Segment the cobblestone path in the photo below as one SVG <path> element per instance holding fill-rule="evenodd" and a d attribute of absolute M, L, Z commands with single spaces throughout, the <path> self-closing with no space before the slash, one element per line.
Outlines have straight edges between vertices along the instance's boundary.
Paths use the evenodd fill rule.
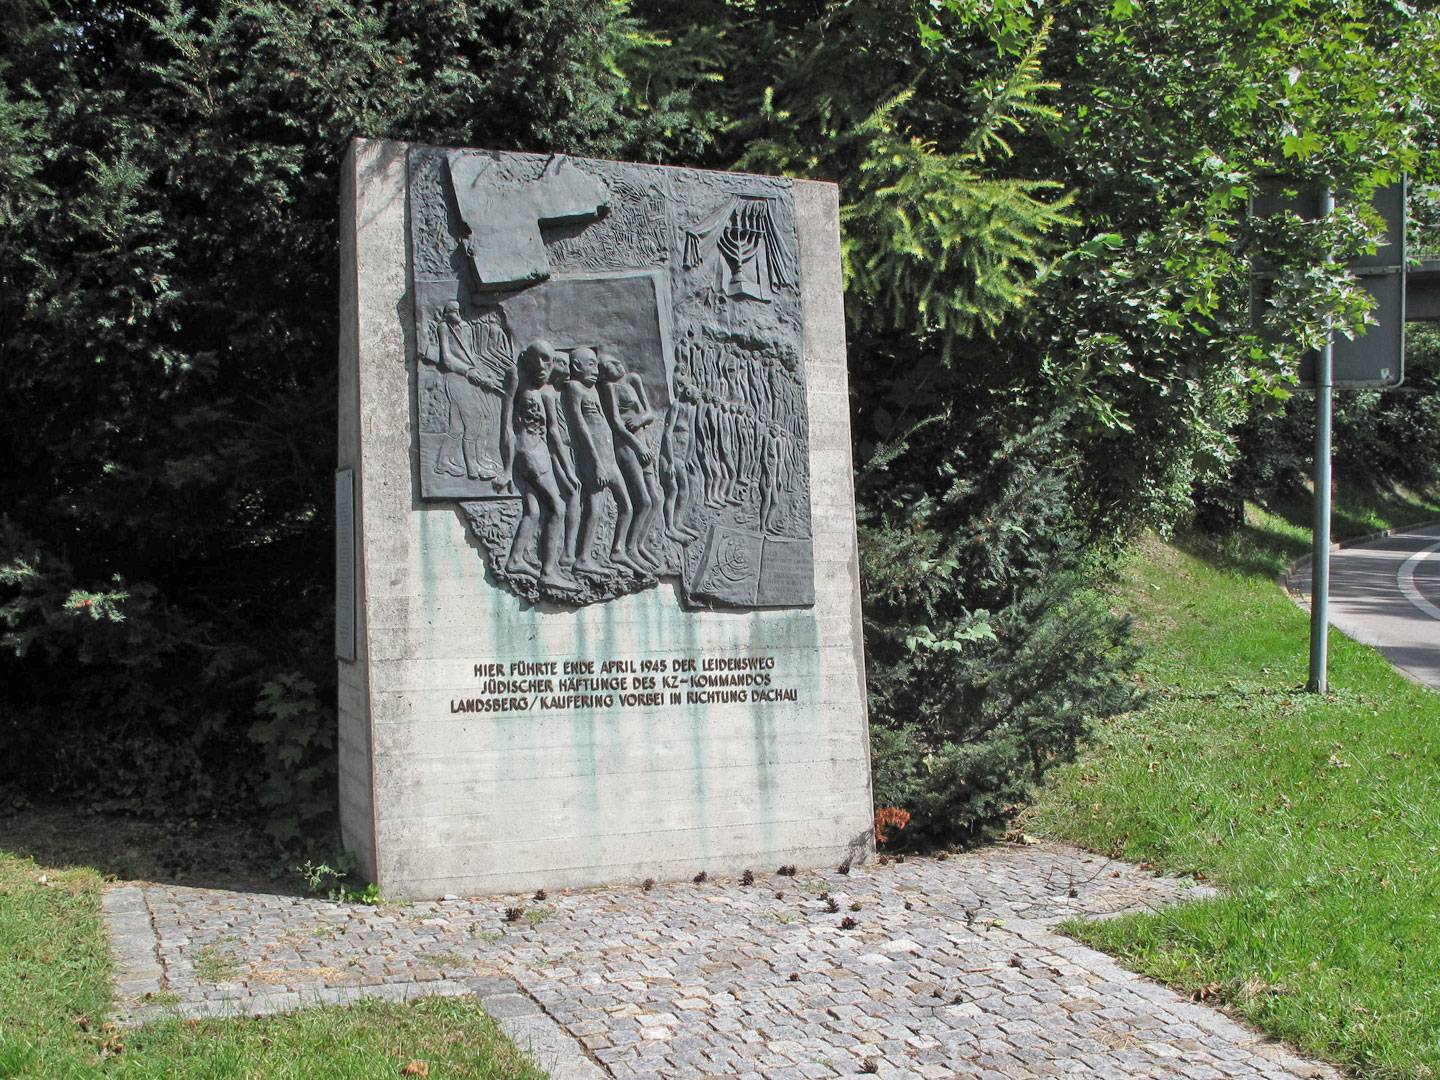
<path fill-rule="evenodd" d="M 1109 915 L 1202 897 L 1207 890 L 1059 846 L 1003 844 L 965 855 L 785 876 L 757 866 L 753 885 L 733 879 L 558 893 L 541 899 L 510 896 L 366 907 L 283 896 L 150 884 L 114 888 L 105 902 L 118 962 L 119 1020 L 132 1023 L 177 1013 L 185 1016 L 258 1014 L 370 996 L 402 1001 L 433 993 L 478 993 L 489 1011 L 556 1078 L 734 1077 L 791 1080 L 873 1073 L 894 1078 L 1006 1077 L 1339 1078 L 1223 1015 L 1129 972 L 1049 928 L 1067 917 Z"/>

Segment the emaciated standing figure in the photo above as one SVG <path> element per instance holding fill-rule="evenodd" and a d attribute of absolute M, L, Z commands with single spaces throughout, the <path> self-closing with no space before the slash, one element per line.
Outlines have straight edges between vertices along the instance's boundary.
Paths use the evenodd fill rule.
<path fill-rule="evenodd" d="M 658 417 L 650 408 L 643 381 L 637 373 L 628 372 L 621 358 L 602 348 L 597 356 L 602 379 L 602 398 L 614 436 L 615 456 L 629 492 L 633 514 L 625 544 L 633 559 L 642 561 L 652 573 L 662 565 L 660 555 L 651 547 L 655 521 L 663 506 L 663 499 L 656 462 L 661 434 L 656 423 Z"/>
<path fill-rule="evenodd" d="M 538 339 L 524 348 L 519 361 L 521 383 L 516 393 L 512 416 L 515 440 L 514 473 L 523 498 L 522 516 L 516 530 L 505 572 L 538 577 L 542 586 L 562 591 L 575 591 L 579 584 L 560 566 L 564 505 L 559 492 L 552 463 L 551 426 L 544 393 L 549 379 L 554 350 L 547 342 Z M 539 566 L 530 559 L 529 550 L 539 532 Z"/>
<path fill-rule="evenodd" d="M 581 347 L 570 353 L 570 377 L 562 392 L 582 498 L 576 572 L 604 576 L 610 569 L 596 560 L 594 551 L 604 493 L 609 490 L 615 501 L 617 514 L 610 552 L 611 563 L 638 573 L 646 572 L 625 547 L 632 518 L 631 503 L 617 464 L 613 437 L 596 389 L 599 376 L 597 355 L 592 349 Z"/>
<path fill-rule="evenodd" d="M 676 377 L 675 397 L 669 408 L 661 448 L 661 480 L 664 491 L 664 519 L 666 535 L 677 542 L 683 543 L 698 540 L 701 534 L 685 524 L 691 505 L 691 469 L 697 466 L 699 460 L 695 435 L 698 394 L 692 382 L 682 377 Z"/>
<path fill-rule="evenodd" d="M 549 379 L 542 392 L 546 412 L 548 437 L 557 485 L 563 502 L 564 542 L 561 557 L 561 566 L 572 569 L 576 561 L 581 508 L 581 486 L 575 463 L 573 445 L 563 403 L 562 389 L 569 376 L 569 357 L 557 349 L 552 355 Z"/>

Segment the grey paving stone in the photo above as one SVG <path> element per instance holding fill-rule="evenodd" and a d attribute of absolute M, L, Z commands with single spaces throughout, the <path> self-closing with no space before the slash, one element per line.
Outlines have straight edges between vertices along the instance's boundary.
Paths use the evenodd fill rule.
<path fill-rule="evenodd" d="M 496 1020 L 542 1015 L 539 1007 L 533 1000 L 516 992 L 482 996 L 481 1003 L 487 1013 Z"/>
<path fill-rule="evenodd" d="M 609 890 L 552 891 L 542 922 L 503 923 L 505 907 L 535 905 L 527 896 L 484 897 L 380 908 L 158 884 L 111 889 L 103 904 L 116 955 L 117 1021 L 138 1024 L 163 1016 L 252 1015 L 316 1004 L 344 1005 L 368 997 L 405 1002 L 432 995 L 472 994 L 556 1080 L 594 1080 L 601 1077 L 817 1077 L 855 1075 L 871 1059 L 885 1077 L 1275 1077 L 1338 1080 L 1338 1074 L 1055 933 L 1056 921 L 1144 910 L 1207 895 L 1211 892 L 1075 850 L 1042 844 L 995 846 L 962 856 L 768 880 L 762 874 L 751 889 L 726 880 Z M 235 979 L 216 985 L 201 978 L 195 962 L 207 950 L 230 958 Z M 818 896 L 828 891 L 860 925 L 846 932 Z M 146 993 L 179 999 L 163 1009 L 146 1000 Z"/>

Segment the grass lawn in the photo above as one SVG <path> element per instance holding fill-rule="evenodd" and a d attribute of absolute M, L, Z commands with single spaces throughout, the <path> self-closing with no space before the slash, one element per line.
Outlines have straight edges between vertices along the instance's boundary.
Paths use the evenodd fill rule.
<path fill-rule="evenodd" d="M 1057 772 L 1027 813 L 1025 829 L 1173 871 L 1201 876 L 1223 887 L 1224 898 L 1142 916 L 1066 926 L 1068 931 L 1145 973 L 1213 1002 L 1226 1004 L 1260 1027 L 1370 1078 L 1440 1076 L 1440 696 L 1395 674 L 1379 653 L 1331 633 L 1331 697 L 1322 701 L 1305 693 L 1308 618 L 1274 584 L 1283 563 L 1308 550 L 1308 508 L 1299 504 L 1276 513 L 1253 510 L 1246 529 L 1222 544 L 1147 542 L 1128 559 L 1116 603 L 1134 613 L 1147 656 L 1141 674 L 1151 696 L 1147 708 L 1106 724 L 1082 760 Z M 1336 538 L 1440 516 L 1440 506 L 1399 497 L 1358 501 L 1337 496 Z"/>
<path fill-rule="evenodd" d="M 451 998 L 426 1000 L 411 1006 L 373 1003 L 345 1008 L 319 1008 L 262 1020 L 170 1021 L 118 1032 L 104 1025 L 108 1002 L 110 962 L 100 916 L 101 875 L 90 869 L 47 870 L 29 859 L 0 852 L 0 1076 L 59 1078 L 77 1077 L 256 1078 L 397 1078 L 412 1061 L 422 1062 L 409 1075 L 540 1080 L 544 1075 L 531 1067 L 473 1001 Z"/>

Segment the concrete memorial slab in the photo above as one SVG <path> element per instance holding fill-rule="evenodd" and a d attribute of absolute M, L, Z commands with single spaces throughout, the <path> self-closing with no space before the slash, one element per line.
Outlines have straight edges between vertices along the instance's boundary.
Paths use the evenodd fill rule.
<path fill-rule="evenodd" d="M 343 167 L 338 493 L 354 492 L 337 515 L 338 586 L 345 625 L 337 628 L 342 826 L 347 845 L 387 896 L 430 897 L 668 877 L 786 864 L 820 866 L 867 856 L 872 821 L 835 187 L 822 183 L 604 161 L 356 140 Z"/>

